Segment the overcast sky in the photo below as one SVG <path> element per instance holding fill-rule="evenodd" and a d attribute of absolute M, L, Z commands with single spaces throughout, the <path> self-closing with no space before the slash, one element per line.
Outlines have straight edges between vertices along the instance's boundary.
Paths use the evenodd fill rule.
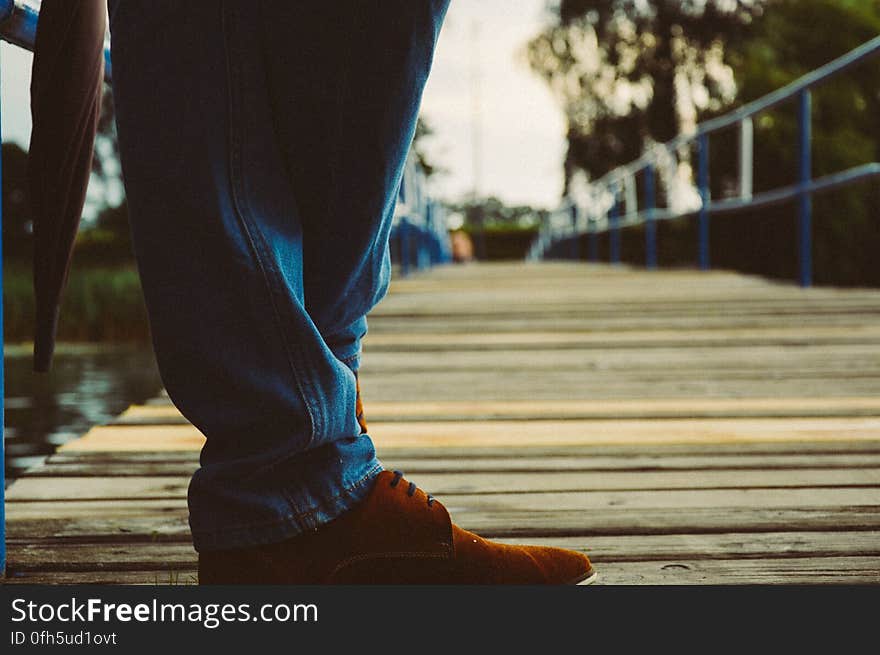
<path fill-rule="evenodd" d="M 437 134 L 430 144 L 434 159 L 451 173 L 438 181 L 439 195 L 454 197 L 472 190 L 474 185 L 473 140 L 475 122 L 480 125 L 480 143 L 479 192 L 497 195 L 509 203 L 526 203 L 550 207 L 558 202 L 562 187 L 562 165 L 565 149 L 565 127 L 562 114 L 545 84 L 530 71 L 525 56 L 525 45 L 541 28 L 546 0 L 452 0 L 435 58 L 434 67 L 423 101 L 423 114 Z M 475 121 L 473 79 L 479 78 L 479 121 Z"/>
<path fill-rule="evenodd" d="M 545 0 L 453 0 L 436 53 L 433 72 L 425 92 L 422 113 L 436 133 L 426 145 L 433 160 L 448 172 L 435 180 L 435 195 L 453 200 L 473 190 L 476 183 L 482 195 L 496 195 L 509 203 L 552 207 L 558 202 L 562 186 L 562 161 L 565 149 L 563 116 L 543 82 L 530 72 L 524 54 L 525 43 L 541 29 Z M 28 98 L 30 55 L 3 42 L 0 54 L 2 65 L 2 138 L 27 145 L 30 129 Z M 474 163 L 474 133 L 481 144 L 477 180 Z M 479 80 L 479 111 L 475 111 L 475 78 Z"/>

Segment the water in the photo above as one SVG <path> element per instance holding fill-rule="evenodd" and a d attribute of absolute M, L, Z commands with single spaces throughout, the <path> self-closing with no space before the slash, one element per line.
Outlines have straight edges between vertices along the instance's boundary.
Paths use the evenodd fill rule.
<path fill-rule="evenodd" d="M 6 483 L 26 469 L 41 462 L 59 446 L 84 434 L 92 426 L 109 422 L 133 403 L 141 403 L 158 393 L 162 386 L 152 351 L 147 346 L 107 345 L 67 346 L 59 345 L 51 372 L 40 374 L 32 372 L 31 349 L 20 346 L 7 346 L 4 359 L 6 382 L 5 397 Z"/>

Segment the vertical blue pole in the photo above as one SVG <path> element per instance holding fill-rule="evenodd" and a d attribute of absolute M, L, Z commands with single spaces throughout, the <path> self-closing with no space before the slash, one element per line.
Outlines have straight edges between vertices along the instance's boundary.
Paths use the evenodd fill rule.
<path fill-rule="evenodd" d="M 570 250 L 571 258 L 577 262 L 580 258 L 580 248 L 579 237 L 577 233 L 578 207 L 574 203 L 570 208 L 570 215 L 573 235 Z"/>
<path fill-rule="evenodd" d="M 425 269 L 430 269 L 433 263 L 432 246 L 432 242 L 431 233 L 427 230 L 423 231 L 421 242 L 422 244 L 422 264 Z"/>
<path fill-rule="evenodd" d="M 799 224 L 799 258 L 800 270 L 799 281 L 802 288 L 810 287 L 812 283 L 812 229 L 811 225 L 812 209 L 811 193 L 806 189 L 812 180 L 811 133 L 811 94 L 809 90 L 803 90 L 799 96 L 799 182 L 801 187 L 798 200 Z"/>
<path fill-rule="evenodd" d="M 5 577 L 6 565 L 6 530 L 5 507 L 5 411 L 4 403 L 5 393 L 4 366 L 0 366 L 0 463 L 3 463 L 0 467 L 0 577 Z M 3 330 L 3 296 L 2 291 L 3 287 L 2 266 L 2 202 L 0 202 L 0 350 L 3 354 L 5 365 L 5 342 Z M 0 186 L 2 186 L 2 157 L 0 157 Z"/>
<path fill-rule="evenodd" d="M 609 257 L 610 263 L 615 265 L 620 263 L 620 254 L 621 250 L 619 220 L 619 208 L 618 189 L 615 187 L 613 191 L 613 203 L 609 214 L 610 232 Z"/>
<path fill-rule="evenodd" d="M 709 175 L 709 144 L 708 135 L 704 133 L 698 137 L 698 184 L 701 201 L 701 208 L 699 214 L 699 252 L 698 257 L 700 270 L 708 270 L 710 266 L 710 239 L 708 206 L 710 202 Z"/>
<path fill-rule="evenodd" d="M 428 198 L 424 204 L 425 227 L 426 231 L 425 243 L 428 268 L 433 267 L 437 260 L 435 245 L 437 241 L 433 208 L 433 204 Z"/>
<path fill-rule="evenodd" d="M 654 220 L 654 209 L 656 205 L 654 165 L 648 165 L 645 170 L 645 193 L 646 215 L 645 229 L 646 247 L 646 266 L 649 270 L 653 270 L 657 268 L 656 224 Z"/>
<path fill-rule="evenodd" d="M 599 237 L 594 220 L 589 223 L 589 230 L 588 255 L 589 261 L 594 263 L 598 262 L 599 255 L 598 241 Z"/>

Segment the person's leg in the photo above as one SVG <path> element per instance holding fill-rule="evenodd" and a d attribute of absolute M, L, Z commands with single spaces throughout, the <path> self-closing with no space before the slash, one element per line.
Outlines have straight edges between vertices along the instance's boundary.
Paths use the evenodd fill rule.
<path fill-rule="evenodd" d="M 356 368 L 360 338 L 366 330 L 365 315 L 387 290 L 390 271 L 388 238 L 405 160 L 414 134 L 420 101 L 448 0 L 382 0 L 347 2 L 268 0 L 264 4 L 264 41 L 276 136 L 302 217 L 304 247 L 304 291 L 307 310 L 336 356 Z M 309 93 L 289 83 L 290 78 L 300 80 Z"/>
<path fill-rule="evenodd" d="M 135 241 L 160 368 L 171 398 L 208 437 L 201 466 L 190 487 L 191 521 L 202 583 L 573 583 L 594 577 L 588 558 L 568 550 L 497 545 L 453 525 L 445 508 L 394 472 L 381 471 L 368 436 L 360 433 L 356 415 L 355 372 L 366 312 L 383 296 L 388 280 L 388 229 L 397 189 L 446 0 L 379 0 L 343 2 L 256 0 L 252 2 L 111 0 L 114 66 L 121 148 Z"/>
<path fill-rule="evenodd" d="M 323 198 L 364 192 L 340 177 L 305 174 L 291 166 L 291 152 L 302 147 L 320 168 L 328 165 L 317 145 L 296 143 L 312 124 L 319 133 L 325 128 L 324 84 L 335 84 L 349 58 L 313 56 L 329 42 L 345 48 L 350 35 L 324 21 L 319 3 L 223 2 L 216 0 L 111 0 L 112 55 L 118 131 L 134 241 L 162 379 L 174 403 L 208 438 L 190 489 L 190 519 L 196 548 L 203 552 L 279 541 L 331 521 L 364 497 L 380 469 L 369 437 L 362 435 L 355 415 L 356 395 L 352 359 L 357 355 L 360 326 L 364 314 L 383 291 L 385 275 L 373 276 L 372 258 L 365 265 L 334 254 L 347 252 L 347 233 L 362 239 L 371 230 L 377 243 L 387 238 L 387 216 L 344 215 L 334 211 L 335 226 L 326 225 L 327 215 L 304 217 L 315 210 L 313 195 Z M 303 249 L 304 245 L 334 263 L 332 284 L 303 287 Z M 316 306 L 342 308 L 340 333 L 353 336 L 327 342 L 306 308 L 311 299 Z M 287 74 L 276 66 L 276 50 L 294 52 L 308 65 L 309 75 Z M 278 98 L 302 99 L 304 106 L 288 114 Z M 338 235 L 339 244 L 313 236 L 317 229 Z M 272 27 L 276 19 L 293 32 L 287 36 Z M 399 99 L 411 113 L 415 101 L 409 97 Z M 308 158 L 299 158 L 309 174 Z M 382 194 L 395 186 L 391 178 Z"/>

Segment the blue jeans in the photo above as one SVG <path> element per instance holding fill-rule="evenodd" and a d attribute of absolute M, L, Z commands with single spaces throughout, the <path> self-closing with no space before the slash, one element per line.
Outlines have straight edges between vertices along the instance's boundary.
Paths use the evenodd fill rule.
<path fill-rule="evenodd" d="M 363 499 L 381 468 L 369 436 L 361 433 L 356 417 L 356 374 L 368 311 L 385 295 L 390 278 L 389 235 L 396 197 L 447 0 L 110 0 L 114 95 L 121 156 L 135 250 L 149 316 L 153 342 L 164 385 L 175 406 L 208 438 L 189 490 L 190 526 L 199 551 L 235 548 L 280 541 L 329 522 Z"/>

